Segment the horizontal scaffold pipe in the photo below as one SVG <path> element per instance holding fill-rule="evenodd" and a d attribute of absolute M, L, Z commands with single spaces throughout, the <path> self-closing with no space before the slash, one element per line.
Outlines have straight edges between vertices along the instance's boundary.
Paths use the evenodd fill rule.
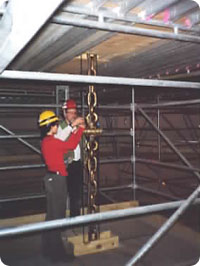
<path fill-rule="evenodd" d="M 136 162 L 143 164 L 149 164 L 159 166 L 166 168 L 176 169 L 186 171 L 193 171 L 200 172 L 200 168 L 190 167 L 188 166 L 175 164 L 163 162 L 152 160 L 144 159 L 140 158 L 136 158 Z"/>
<path fill-rule="evenodd" d="M 62 104 L 22 104 L 0 103 L 0 108 L 61 108 L 62 106 Z M 127 104 L 129 105 L 98 105 L 96 108 L 96 110 L 131 110 L 132 107 L 131 104 Z M 77 108 L 81 109 L 83 108 L 88 109 L 88 105 L 78 105 Z"/>
<path fill-rule="evenodd" d="M 9 103 L 5 104 L 7 103 L 2 104 L 1 102 L 0 107 L 3 108 L 60 108 L 63 106 L 60 104 L 13 104 Z"/>
<path fill-rule="evenodd" d="M 0 230 L 0 238 L 2 238 L 20 235 L 31 233 L 44 231 L 61 228 L 65 229 L 93 223 L 102 222 L 121 219 L 131 217 L 135 217 L 154 213 L 171 209 L 175 209 L 182 205 L 186 201 L 176 201 L 178 202 L 173 202 L 158 204 L 132 208 L 116 210 L 112 211 L 105 212 L 74 217 L 75 218 L 68 218 L 51 221 L 42 222 L 38 223 L 30 224 L 12 228 L 8 228 Z M 193 204 L 200 204 L 200 199 L 196 199 Z"/>
<path fill-rule="evenodd" d="M 54 73 L 40 72 L 20 71 L 6 70 L 0 75 L 0 79 L 17 80 L 30 80 L 41 81 L 61 83 L 66 83 L 95 84 L 114 85 L 135 86 L 156 87 L 177 88 L 184 89 L 182 88 L 195 89 L 200 89 L 200 83 L 194 82 L 175 81 L 163 80 L 140 79 L 136 78 L 111 77 L 109 76 L 99 76 L 79 75 Z"/>
<path fill-rule="evenodd" d="M 46 198 L 46 195 L 44 194 L 40 194 L 36 195 L 29 195 L 20 197 L 16 197 L 4 198 L 0 199 L 0 204 L 12 202 L 13 204 L 13 202 L 24 201 L 28 200 L 41 199 Z M 128 185 L 120 186 L 111 187 L 107 187 L 99 189 L 100 192 L 104 193 L 104 191 L 107 192 L 120 190 L 131 189 L 133 188 L 132 184 Z"/>
<path fill-rule="evenodd" d="M 78 14 L 96 17 L 98 18 L 101 17 L 108 19 L 126 22 L 131 22 L 137 24 L 141 24 L 155 26 L 163 28 L 169 28 L 173 29 L 176 28 L 180 30 L 187 31 L 198 32 L 199 34 L 199 29 L 198 27 L 194 27 L 190 28 L 182 25 L 181 24 L 177 24 L 171 21 L 167 23 L 165 23 L 156 19 L 151 18 L 150 20 L 146 19 L 142 19 L 138 16 L 133 14 L 134 13 L 129 13 L 124 16 L 123 12 L 115 12 L 114 10 L 106 9 L 100 10 L 87 7 L 82 5 L 82 6 L 75 4 L 67 4 L 62 10 L 62 11 L 75 14 Z"/>
<path fill-rule="evenodd" d="M 67 25 L 72 25 L 74 26 L 87 28 L 101 30 L 111 32 L 113 32 L 129 34 L 142 36 L 153 37 L 161 39 L 169 39 L 188 42 L 200 43 L 200 38 L 196 36 L 192 35 L 185 34 L 165 32 L 152 29 L 146 29 L 133 26 L 122 25 L 115 23 L 106 22 L 94 21 L 86 19 L 83 19 L 75 17 L 68 17 L 60 15 L 53 17 L 52 22 L 56 24 Z"/>
<path fill-rule="evenodd" d="M 44 194 L 40 194 L 36 195 L 31 195 L 27 196 L 17 197 L 8 198 L 0 199 L 0 204 L 12 202 L 24 201 L 29 200 L 42 199 L 46 197 L 46 195 Z"/>
<path fill-rule="evenodd" d="M 136 189 L 142 191 L 152 194 L 166 198 L 170 199 L 171 200 L 180 200 L 180 198 L 174 196 L 160 191 L 156 191 L 156 190 L 141 186 L 137 185 L 136 184 Z"/>
<path fill-rule="evenodd" d="M 45 164 L 31 164 L 27 165 L 20 165 L 10 166 L 6 166 L 0 167 L 0 171 L 12 170 L 27 169 L 40 168 L 44 168 L 45 166 Z"/>
<path fill-rule="evenodd" d="M 181 165 L 172 164 L 156 161 L 139 158 L 136 158 L 135 161 L 139 163 L 149 164 L 156 165 L 163 167 L 182 170 L 187 171 L 191 171 L 200 172 L 200 169 L 198 168 Z M 38 168 L 44 168 L 45 166 L 45 164 L 32 164 L 30 165 L 10 166 L 6 166 L 0 167 L 0 171 L 9 170 L 25 169 Z M 100 164 L 119 163 L 129 162 L 133 162 L 133 160 L 131 157 L 128 157 L 124 158 L 118 158 L 100 159 L 99 162 Z"/>
<path fill-rule="evenodd" d="M 24 140 L 21 138 L 17 138 L 18 141 L 22 143 L 27 147 L 34 151 L 38 154 L 41 154 L 41 151 L 34 146 L 30 143 L 25 140 Z M 0 129 L 2 129 L 2 130 L 10 135 L 13 135 L 11 136 L 15 135 L 14 132 L 11 131 L 5 127 L 1 125 L 0 124 Z"/>
<path fill-rule="evenodd" d="M 35 195 L 29 195 L 20 197 L 16 197 L 4 198 L 0 199 L 0 204 L 2 203 L 6 203 L 13 202 L 22 201 L 38 199 L 42 199 L 46 197 L 46 195 L 44 194 L 39 194 Z M 128 185 L 120 186 L 109 187 L 105 187 L 98 190 L 101 192 L 107 192 L 120 190 L 131 189 L 133 188 L 132 184 Z"/>
<path fill-rule="evenodd" d="M 139 158 L 136 158 L 135 161 L 139 163 L 156 165 L 167 168 L 177 169 L 187 171 L 191 171 L 200 172 L 200 169 L 198 168 L 181 165 L 172 164 L 156 161 Z M 0 167 L 0 171 L 11 170 L 23 169 L 40 168 L 44 168 L 45 166 L 45 164 L 28 164 L 30 165 L 6 166 Z M 128 158 L 120 158 L 100 159 L 99 162 L 100 164 L 119 163 L 129 162 L 133 162 L 133 159 L 130 157 L 126 157 Z"/>
<path fill-rule="evenodd" d="M 145 104 L 139 104 L 135 103 L 136 108 L 138 105 L 140 108 L 147 109 L 163 108 L 170 107 L 174 107 L 191 105 L 195 105 L 200 103 L 200 99 L 191 99 L 193 100 L 180 101 L 162 102 L 163 103 L 153 104 L 149 103 Z M 60 104 L 4 104 L 0 103 L 0 108 L 60 108 L 63 106 Z M 127 104 L 129 105 L 99 105 L 95 108 L 98 110 L 132 110 L 132 104 Z M 82 105 L 78 105 L 77 108 L 82 108 L 87 109 L 88 107 L 87 105 L 81 106 Z"/>
<path fill-rule="evenodd" d="M 0 136 L 0 139 L 6 139 L 21 138 L 38 138 L 41 136 L 38 134 L 33 134 L 35 135 L 31 134 L 33 135 L 4 135 Z"/>
<path fill-rule="evenodd" d="M 23 169 L 40 168 L 44 168 L 45 166 L 45 164 L 31 164 L 33 165 L 28 165 L 12 166 L 8 166 L 0 167 L 0 171 L 11 170 Z M 100 164 L 115 163 L 119 163 L 130 162 L 132 161 L 131 157 L 126 157 L 128 158 L 123 158 L 119 159 L 121 158 L 116 159 L 118 158 L 108 159 L 100 159 L 99 162 Z"/>
<path fill-rule="evenodd" d="M 109 137 L 116 136 L 114 137 L 120 136 L 118 137 L 125 136 L 130 136 L 132 135 L 132 131 L 130 130 L 126 130 L 128 131 L 122 130 L 124 131 L 119 131 L 105 132 L 103 131 L 101 135 L 102 136 Z M 32 134 L 30 135 L 2 135 L 1 134 L 0 139 L 5 139 L 22 138 L 38 138 L 41 136 L 38 134 Z"/>
<path fill-rule="evenodd" d="M 193 99 L 191 100 L 179 101 L 163 102 L 156 104 L 136 104 L 141 108 L 145 109 L 149 109 L 168 107 L 172 107 L 170 106 L 175 107 L 181 106 L 192 105 L 198 104 L 200 103 L 200 99 Z"/>

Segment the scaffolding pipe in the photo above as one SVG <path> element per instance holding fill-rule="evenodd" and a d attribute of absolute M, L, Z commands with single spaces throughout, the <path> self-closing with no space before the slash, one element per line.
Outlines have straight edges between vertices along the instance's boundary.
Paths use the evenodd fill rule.
<path fill-rule="evenodd" d="M 100 30 L 112 32 L 122 33 L 135 35 L 151 37 L 162 39 L 168 39 L 182 41 L 189 42 L 200 43 L 200 38 L 192 35 L 180 34 L 158 31 L 158 30 L 139 28 L 131 26 L 122 25 L 114 23 L 92 21 L 92 20 L 85 19 L 74 17 L 65 17 L 60 15 L 56 15 L 52 20 L 53 23 L 63 25 L 72 25 L 74 26 Z"/>
<path fill-rule="evenodd" d="M 46 197 L 46 195 L 44 194 L 37 194 L 39 195 L 34 195 L 18 197 L 6 198 L 0 199 L 0 204 L 8 203 L 13 202 L 29 200 L 38 199 L 42 199 Z M 136 185 L 135 188 L 136 189 L 161 196 L 168 198 L 172 200 L 179 200 L 179 198 L 168 194 L 151 189 L 143 187 L 139 185 Z M 106 197 L 109 197 L 103 192 L 110 192 L 119 190 L 132 189 L 133 189 L 133 185 L 131 184 L 128 185 L 111 187 L 100 188 L 100 193 Z M 111 200 L 110 196 L 109 199 Z"/>
<path fill-rule="evenodd" d="M 33 195 L 21 197 L 10 198 L 4 199 L 0 199 L 0 204 L 5 203 L 14 202 L 28 200 L 38 199 L 42 199 L 46 197 L 45 194 L 41 194 L 37 195 Z"/>
<path fill-rule="evenodd" d="M 183 165 L 178 165 L 170 163 L 168 163 L 152 160 L 144 159 L 140 158 L 136 158 L 136 162 L 144 164 L 148 164 L 160 166 L 167 168 L 178 169 L 178 170 L 189 171 L 193 171 L 200 172 L 200 169 L 198 168 L 185 166 Z"/>
<path fill-rule="evenodd" d="M 155 165 L 159 165 L 164 167 L 177 169 L 182 170 L 184 170 L 196 172 L 200 172 L 200 169 L 198 168 L 186 166 L 177 165 L 168 163 L 159 162 L 151 160 L 146 159 L 136 158 L 136 162 L 141 163 L 151 164 Z M 9 170 L 25 169 L 34 168 L 41 168 L 45 167 L 45 164 L 34 164 L 30 165 L 30 164 L 28 165 L 14 166 L 10 166 L 0 167 L 0 171 Z M 104 159 L 100 159 L 100 164 L 117 163 L 132 162 L 132 158 L 130 157 L 126 157 L 128 158 L 122 158 Z"/>
<path fill-rule="evenodd" d="M 178 101 L 166 102 L 155 104 L 136 104 L 140 107 L 144 109 L 153 109 L 158 108 L 176 106 L 174 107 L 185 105 L 199 104 L 200 102 L 200 100 L 198 99 L 192 99 L 194 100 Z M 59 104 L 4 104 L 0 103 L 0 108 L 44 108 L 60 108 L 63 107 Z M 99 105 L 98 104 L 97 109 L 102 110 L 100 109 L 111 110 L 129 110 L 131 109 L 131 105 L 130 104 L 128 105 Z M 83 106 L 79 105 L 78 104 L 77 108 L 89 108 L 85 105 Z M 0 74 L 0 78 L 1 80 L 1 76 Z"/>
<path fill-rule="evenodd" d="M 130 217 L 135 217 L 172 209 L 177 208 L 182 205 L 186 205 L 187 201 L 176 201 L 178 202 L 173 202 L 151 205 L 135 208 L 130 208 L 110 211 L 99 213 L 84 215 L 71 218 L 67 218 L 50 221 L 42 222 L 31 224 L 10 228 L 0 229 L 0 239 L 8 237 L 27 234 L 56 229 L 65 229 L 84 225 L 85 224 L 90 224 L 100 222 L 104 222 L 113 220 L 117 220 Z M 200 204 L 200 199 L 199 199 L 195 201 L 194 200 L 193 204 Z"/>
<path fill-rule="evenodd" d="M 8 104 L 4 104 L 0 103 L 0 108 L 34 108 L 60 108 L 63 106 L 60 104 Z M 130 110 L 131 108 L 131 106 L 129 105 L 99 105 L 98 104 L 97 109 L 103 109 L 110 110 L 108 109 L 119 110 Z M 81 109 L 83 108 L 87 109 L 89 107 L 86 105 L 77 105 L 77 108 Z"/>
<path fill-rule="evenodd" d="M 0 139 L 7 139 L 22 138 L 38 138 L 41 136 L 38 134 L 34 134 L 36 135 L 33 134 L 31 135 L 2 135 L 1 134 Z"/>
<path fill-rule="evenodd" d="M 164 28 L 170 28 L 172 29 L 177 28 L 181 30 L 192 32 L 199 32 L 199 28 L 197 27 L 189 28 L 186 26 L 169 21 L 167 24 L 161 21 L 155 19 L 147 20 L 142 19 L 138 17 L 138 16 L 131 13 L 127 14 L 124 17 L 123 10 L 122 12 L 123 8 L 122 6 L 124 3 L 123 1 L 122 5 L 119 8 L 119 12 L 114 12 L 111 10 L 107 9 L 95 10 L 82 5 L 83 6 L 73 4 L 69 4 L 65 6 L 62 10 L 62 11 L 70 13 L 92 16 L 99 18 L 100 16 L 104 18 L 107 18 L 113 20 L 119 20 L 125 22 L 148 25 L 156 26 Z"/>
<path fill-rule="evenodd" d="M 161 158 L 161 137 L 158 133 L 157 139 L 158 143 L 158 159 L 160 162 Z M 158 107 L 157 112 L 157 126 L 160 130 L 160 110 Z M 159 99 L 160 101 L 159 95 L 157 99 L 158 105 L 159 103 Z"/>
<path fill-rule="evenodd" d="M 45 167 L 45 164 L 31 164 L 33 165 L 28 165 L 14 166 L 10 166 L 0 167 L 0 171 L 9 170 L 25 169 L 34 168 L 41 168 Z M 112 163 L 116 163 L 131 162 L 131 157 L 127 157 L 129 158 L 113 159 L 101 159 L 100 162 L 102 164 Z"/>
<path fill-rule="evenodd" d="M 41 154 L 40 150 L 39 150 L 35 147 L 26 141 L 21 138 L 17 138 L 19 141 L 20 142 L 24 144 L 25 144 L 25 146 L 29 147 L 29 148 L 39 154 Z M 13 132 L 4 127 L 5 126 L 0 125 L 0 128 L 5 131 L 5 132 L 10 134 L 11 135 L 15 135 Z"/>
<path fill-rule="evenodd" d="M 126 266 L 130 266 L 135 264 L 136 263 L 148 252 L 149 252 L 152 247 L 166 234 L 175 223 L 178 219 L 187 209 L 194 201 L 198 196 L 200 192 L 200 186 L 198 186 L 194 192 L 189 196 L 187 200 L 183 201 L 178 208 L 174 213 L 159 229 L 144 245 L 136 254 L 133 258 L 130 259 L 126 265 Z"/>
<path fill-rule="evenodd" d="M 109 201 L 113 203 L 117 202 L 103 192 L 101 191 L 99 191 L 100 194 Z"/>
<path fill-rule="evenodd" d="M 200 170 L 199 168 L 183 166 L 179 165 L 172 164 L 168 163 L 160 162 L 155 161 L 146 159 L 136 158 L 136 162 L 141 163 L 143 163 L 155 165 L 159 165 L 164 167 L 177 169 L 182 170 L 200 172 Z M 34 168 L 41 168 L 45 167 L 45 164 L 34 164 L 30 165 L 30 164 L 28 165 L 14 166 L 10 166 L 0 167 L 0 171 L 9 170 L 25 169 Z M 132 162 L 132 158 L 130 157 L 126 157 L 128 158 L 123 158 L 117 159 L 119 158 L 109 159 L 100 159 L 100 164 L 115 163 L 121 163 L 128 162 Z"/>
<path fill-rule="evenodd" d="M 184 24 L 190 28 L 194 25 L 199 23 L 200 19 L 200 11 L 198 8 L 198 10 L 186 16 L 185 21 L 185 23 Z"/>
<path fill-rule="evenodd" d="M 125 0 L 121 2 L 120 5 L 119 14 L 125 15 L 126 14 L 132 9 L 140 5 L 138 4 L 141 4 L 141 0 Z"/>
<path fill-rule="evenodd" d="M 34 195 L 19 197 L 6 198 L 0 199 L 0 204 L 3 203 L 15 202 L 20 201 L 26 200 L 39 199 L 45 198 L 47 196 L 44 194 L 37 194 L 39 195 Z M 120 186 L 111 187 L 108 187 L 102 188 L 101 187 L 100 192 L 105 194 L 104 191 L 107 192 L 119 190 L 128 189 L 132 189 L 132 184 L 128 185 Z"/>
<path fill-rule="evenodd" d="M 109 187 L 102 188 L 99 190 L 107 192 L 108 191 L 114 191 L 124 189 L 132 189 L 133 187 L 132 183 L 130 184 L 121 186 Z"/>
<path fill-rule="evenodd" d="M 7 104 L 9 103 L 5 104 L 0 103 L 0 107 L 3 108 L 12 108 L 10 107 L 15 108 L 56 108 L 60 107 L 60 108 L 62 107 L 61 104 Z M 1 78 L 1 74 L 0 76 Z"/>
<path fill-rule="evenodd" d="M 163 118 L 168 124 L 171 128 L 173 130 L 177 133 L 177 136 L 178 134 L 181 138 L 182 139 L 183 139 L 186 143 L 187 139 L 181 132 L 176 129 L 172 122 L 170 122 L 170 120 L 164 115 L 163 114 Z M 196 144 L 195 146 L 193 145 L 189 142 L 188 143 L 188 147 L 190 147 L 192 151 L 196 153 L 197 154 L 199 154 L 199 152 L 196 148 Z M 192 125 L 193 127 L 195 126 L 193 125 Z M 188 126 L 187 124 L 186 126 Z M 197 137 L 196 139 L 198 139 Z M 183 117 L 184 119 L 184 116 Z"/>
<path fill-rule="evenodd" d="M 190 100 L 178 101 L 166 102 L 154 104 L 137 104 L 137 106 L 141 107 L 139 108 L 147 109 L 151 109 L 158 108 L 167 107 L 176 106 L 174 107 L 185 105 L 199 104 L 200 103 L 200 99 L 192 99 L 194 100 Z"/>
<path fill-rule="evenodd" d="M 156 1 L 154 0 L 149 3 L 149 1 L 145 2 L 145 0 L 142 4 L 143 10 L 140 12 L 143 12 L 143 17 L 147 18 L 149 17 L 151 18 L 157 14 L 164 10 L 170 6 L 174 4 L 177 4 L 175 3 L 179 1 L 178 0 L 174 0 L 162 1 L 158 0 Z M 177 26 L 178 28 L 178 25 Z"/>
<path fill-rule="evenodd" d="M 182 17 L 184 15 L 190 13 L 194 11 L 199 10 L 199 6 L 196 1 L 179 1 L 177 4 L 170 7 L 166 10 L 164 11 L 167 12 L 168 17 L 168 21 L 167 19 L 166 24 L 169 20 L 172 21 L 176 21 Z"/>
<path fill-rule="evenodd" d="M 119 131 L 105 132 L 104 128 L 103 131 L 101 135 L 102 136 L 106 137 L 119 136 L 119 137 L 122 136 L 133 136 L 133 133 L 131 129 L 131 131 L 129 130 L 121 132 Z"/>
<path fill-rule="evenodd" d="M 183 155 L 175 146 L 165 134 L 159 129 L 157 127 L 153 122 L 149 116 L 139 107 L 138 108 L 139 111 L 143 116 L 151 125 L 161 136 L 164 140 L 170 147 L 178 156 L 184 164 L 185 164 L 190 168 L 192 168 L 192 165 L 190 163 Z M 197 171 L 193 171 L 193 172 L 200 181 L 200 175 Z"/>
<path fill-rule="evenodd" d="M 179 88 L 200 89 L 200 83 L 194 82 L 173 81 L 165 80 L 156 80 L 144 79 L 116 77 L 102 76 L 79 75 L 67 74 L 49 73 L 39 72 L 21 71 L 5 70 L 0 76 L 0 80 L 8 79 L 11 80 L 30 80 L 45 81 L 61 83 L 73 83 L 78 84 L 76 83 L 87 84 L 102 84 L 106 85 L 135 86 L 140 86 L 149 87 L 147 86 L 164 87 L 168 88 L 170 87 L 175 88 Z"/>
<path fill-rule="evenodd" d="M 0 171 L 11 170 L 27 169 L 40 168 L 44 168 L 45 166 L 45 164 L 35 164 L 31 165 L 27 165 L 13 166 L 8 166 L 0 167 Z"/>
<path fill-rule="evenodd" d="M 148 188 L 138 185 L 137 184 L 137 189 L 142 191 L 157 195 L 157 196 L 161 196 L 165 198 L 167 198 L 173 200 L 179 200 L 181 199 L 172 195 L 170 195 L 166 193 L 159 191 L 158 191 Z"/>
<path fill-rule="evenodd" d="M 119 158 L 109 159 L 100 159 L 100 164 L 113 163 L 119 163 L 128 162 L 132 162 L 132 158 L 130 157 L 126 157 L 128 158 L 121 158 L 117 159 Z"/>
<path fill-rule="evenodd" d="M 133 182 L 133 200 L 136 200 L 136 189 L 135 191 L 136 183 L 136 167 L 135 163 L 136 159 L 135 156 L 136 158 L 136 153 L 135 136 L 135 95 L 134 88 L 132 88 L 132 148 L 133 152 L 132 159 L 132 168 L 133 174 L 132 172 L 133 178 L 132 176 Z"/>
<path fill-rule="evenodd" d="M 132 136 L 132 132 L 128 131 L 130 130 L 124 131 L 123 129 L 123 132 L 117 131 L 107 132 L 103 131 L 101 135 L 102 136 L 106 137 L 115 136 Z M 23 138 L 38 138 L 41 136 L 38 134 L 32 134 L 30 135 L 2 135 L 1 134 L 0 139 L 6 139 Z"/>

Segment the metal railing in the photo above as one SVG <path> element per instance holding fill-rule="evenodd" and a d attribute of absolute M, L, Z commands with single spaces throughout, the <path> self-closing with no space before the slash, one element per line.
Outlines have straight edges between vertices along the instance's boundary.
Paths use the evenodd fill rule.
<path fill-rule="evenodd" d="M 80 226 L 86 224 L 90 224 L 98 222 L 104 222 L 112 220 L 116 220 L 124 218 L 133 217 L 150 214 L 158 212 L 177 208 L 184 205 L 185 206 L 189 204 L 200 204 L 200 199 L 195 200 L 197 192 L 194 197 L 192 194 L 192 201 L 190 197 L 189 200 L 166 203 L 151 205 L 141 207 L 124 209 L 120 210 L 109 211 L 101 213 L 91 214 L 76 217 L 72 218 L 67 218 L 50 221 L 36 223 L 10 228 L 0 229 L 0 239 L 8 237 L 21 235 L 38 232 L 56 229 L 65 229 Z M 176 219 L 182 214 L 183 210 L 181 212 L 179 211 L 176 215 Z"/>

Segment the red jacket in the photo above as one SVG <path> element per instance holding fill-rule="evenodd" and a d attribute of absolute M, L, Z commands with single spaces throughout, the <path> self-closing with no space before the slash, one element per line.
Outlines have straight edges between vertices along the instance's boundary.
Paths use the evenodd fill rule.
<path fill-rule="evenodd" d="M 67 176 L 68 174 L 66 170 L 66 165 L 65 165 L 63 156 L 66 153 L 70 150 L 74 150 L 78 144 L 81 138 L 84 129 L 80 127 L 76 133 L 72 133 L 70 137 L 65 142 L 55 138 L 52 134 L 52 136 L 47 136 L 42 140 L 41 145 L 42 154 L 46 164 L 49 171 L 57 172 L 57 171 L 63 176 Z"/>

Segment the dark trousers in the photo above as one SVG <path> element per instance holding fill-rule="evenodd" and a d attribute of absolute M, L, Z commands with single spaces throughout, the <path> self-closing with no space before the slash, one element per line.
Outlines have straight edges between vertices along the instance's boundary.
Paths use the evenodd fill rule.
<path fill-rule="evenodd" d="M 66 210 L 67 192 L 66 177 L 54 174 L 48 173 L 44 178 L 44 182 L 46 194 L 46 202 L 47 206 L 46 215 L 46 221 L 58 219 L 65 218 Z M 56 256 L 64 252 L 64 248 L 61 236 L 61 230 L 54 230 L 50 231 L 47 231 L 43 233 L 42 237 L 43 251 L 45 255 L 54 256 Z"/>
<path fill-rule="evenodd" d="M 69 198 L 70 202 L 70 217 L 72 217 L 80 215 L 80 211 L 82 199 L 82 195 L 83 179 L 82 164 L 80 160 L 78 161 L 74 161 L 70 164 L 69 164 L 67 169 L 68 173 L 67 181 L 68 185 Z"/>

